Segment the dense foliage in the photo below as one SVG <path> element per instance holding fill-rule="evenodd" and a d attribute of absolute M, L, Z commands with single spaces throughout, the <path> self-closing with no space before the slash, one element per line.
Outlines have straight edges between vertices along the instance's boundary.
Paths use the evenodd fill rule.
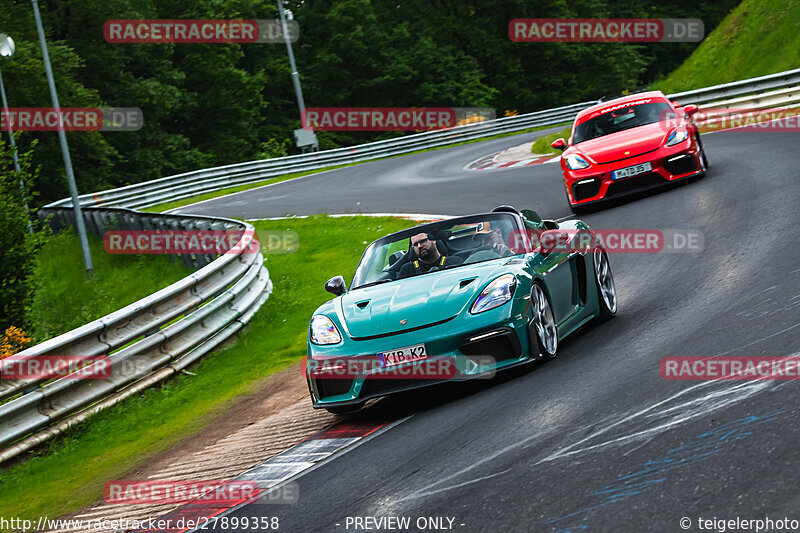
<path fill-rule="evenodd" d="M 721 0 L 711 3 L 677 0 L 668 5 L 654 0 L 402 0 L 288 0 L 287 5 L 300 25 L 301 37 L 294 47 L 308 106 L 490 106 L 501 116 L 507 108 L 527 112 L 640 87 L 673 70 L 691 53 L 698 43 L 632 44 L 514 43 L 507 36 L 508 21 L 522 17 L 653 17 L 702 18 L 708 33 L 737 4 L 737 0 Z M 146 180 L 193 169 L 291 153 L 294 144 L 292 130 L 300 126 L 284 45 L 275 44 L 109 44 L 103 38 L 103 23 L 110 19 L 248 18 L 276 19 L 278 6 L 270 0 L 42 0 L 40 4 L 62 106 L 98 106 L 139 107 L 144 111 L 145 127 L 137 132 L 77 132 L 68 134 L 79 189 L 84 193 Z M 50 106 L 31 6 L 28 0 L 0 0 L 0 30 L 17 40 L 17 53 L 2 66 L 11 107 Z M 24 149 L 39 138 L 34 162 L 41 165 L 43 179 L 37 184 L 42 202 L 68 195 L 55 133 L 23 133 L 20 141 Z M 361 142 L 392 134 L 368 133 L 321 133 L 322 148 Z"/>
<path fill-rule="evenodd" d="M 28 231 L 29 223 L 32 230 L 38 229 L 38 221 L 32 220 L 30 211 L 25 206 L 33 199 L 28 193 L 33 182 L 31 168 L 31 152 L 20 154 L 19 159 L 21 171 L 17 173 L 13 165 L 13 153 L 9 144 L 0 140 L 0 333 L 12 327 L 24 325 L 26 310 L 32 299 L 31 275 L 37 250 L 45 240 L 47 233 L 43 231 Z M 16 336 L 6 331 L 5 336 L 0 335 L 0 344 L 7 352 L 12 346 L 19 347 L 20 343 L 13 340 Z"/>

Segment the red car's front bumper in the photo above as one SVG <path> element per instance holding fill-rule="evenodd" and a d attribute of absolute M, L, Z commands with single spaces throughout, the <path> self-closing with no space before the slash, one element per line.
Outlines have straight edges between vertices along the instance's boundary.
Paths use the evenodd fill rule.
<path fill-rule="evenodd" d="M 592 163 L 589 167 L 579 170 L 571 170 L 567 168 L 562 157 L 561 163 L 568 199 L 573 208 L 654 188 L 679 180 L 702 174 L 701 153 L 695 137 L 691 136 L 688 140 L 671 147 L 662 146 L 653 151 L 633 157 L 609 163 Z M 612 171 L 648 162 L 653 169 L 646 173 L 615 180 L 612 179 Z"/>

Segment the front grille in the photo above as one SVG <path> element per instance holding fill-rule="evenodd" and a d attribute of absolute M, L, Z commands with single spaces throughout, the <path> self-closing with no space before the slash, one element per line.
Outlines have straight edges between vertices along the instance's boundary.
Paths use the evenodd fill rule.
<path fill-rule="evenodd" d="M 347 393 L 350 389 L 352 384 L 352 379 L 315 379 L 314 382 L 319 395 L 320 399 Z"/>
<path fill-rule="evenodd" d="M 694 172 L 697 170 L 695 159 L 690 154 L 685 154 L 665 163 L 664 166 L 673 176 Z"/>
<path fill-rule="evenodd" d="M 459 348 L 462 353 L 471 358 L 475 357 L 474 361 L 480 363 L 485 363 L 479 356 L 488 356 L 492 357 L 497 361 L 501 361 L 507 359 L 518 358 L 521 354 L 521 348 L 518 337 L 514 331 L 509 328 L 503 328 L 495 335 L 474 341 L 465 340 Z"/>
<path fill-rule="evenodd" d="M 631 177 L 623 180 L 611 182 L 607 191 L 606 197 L 620 196 L 634 192 L 647 189 L 668 183 L 663 177 L 656 173 L 649 173 Z"/>
<path fill-rule="evenodd" d="M 601 185 L 601 180 L 595 179 L 585 183 L 577 182 L 573 185 L 573 198 L 577 201 L 581 201 L 596 196 L 599 192 Z"/>

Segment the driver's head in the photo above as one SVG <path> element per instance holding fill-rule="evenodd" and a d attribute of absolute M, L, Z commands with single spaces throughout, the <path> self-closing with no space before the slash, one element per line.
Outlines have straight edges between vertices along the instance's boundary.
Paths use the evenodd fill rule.
<path fill-rule="evenodd" d="M 492 227 L 490 222 L 485 222 L 480 230 L 476 231 L 475 235 L 473 235 L 473 240 L 478 242 L 481 245 L 505 244 L 502 232 L 498 226 Z"/>
<path fill-rule="evenodd" d="M 410 237 L 411 245 L 420 260 L 426 263 L 432 262 L 438 259 L 439 255 L 438 251 L 436 247 L 436 243 L 432 235 L 425 233 L 420 233 Z"/>
<path fill-rule="evenodd" d="M 491 233 L 489 237 L 489 242 L 492 244 L 505 244 L 502 232 L 499 228 L 495 228 Z"/>

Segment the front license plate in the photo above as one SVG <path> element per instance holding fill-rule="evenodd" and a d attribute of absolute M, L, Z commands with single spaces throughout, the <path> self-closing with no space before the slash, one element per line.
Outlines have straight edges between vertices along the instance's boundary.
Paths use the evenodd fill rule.
<path fill-rule="evenodd" d="M 380 363 L 381 367 L 388 367 L 397 365 L 403 363 L 422 360 L 427 358 L 426 349 L 424 343 L 416 345 L 378 353 L 377 357 Z"/>
<path fill-rule="evenodd" d="M 646 162 L 641 164 L 612 171 L 612 180 L 620 179 L 648 172 L 652 170 L 652 166 L 650 162 Z"/>

